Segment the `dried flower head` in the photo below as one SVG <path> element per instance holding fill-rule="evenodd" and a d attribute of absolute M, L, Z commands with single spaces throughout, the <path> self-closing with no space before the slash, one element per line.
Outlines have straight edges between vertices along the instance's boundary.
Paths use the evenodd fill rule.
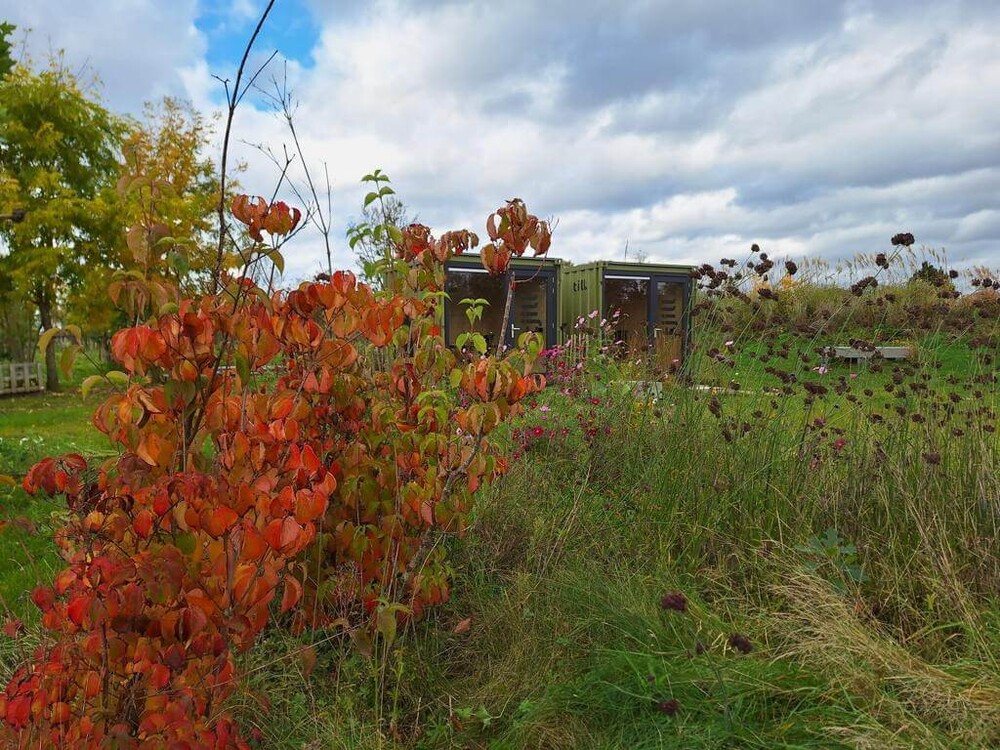
<path fill-rule="evenodd" d="M 751 653 L 753 649 L 753 645 L 747 636 L 739 633 L 732 633 L 728 639 L 728 643 L 731 648 L 743 654 L 747 654 Z"/>
<path fill-rule="evenodd" d="M 688 604 L 685 595 L 679 591 L 672 591 L 663 596 L 660 603 L 663 610 L 670 610 L 683 613 L 687 611 Z"/>
<path fill-rule="evenodd" d="M 676 715 L 680 707 L 679 701 L 674 698 L 669 699 L 656 702 L 656 709 L 660 712 L 668 716 L 672 716 Z"/>

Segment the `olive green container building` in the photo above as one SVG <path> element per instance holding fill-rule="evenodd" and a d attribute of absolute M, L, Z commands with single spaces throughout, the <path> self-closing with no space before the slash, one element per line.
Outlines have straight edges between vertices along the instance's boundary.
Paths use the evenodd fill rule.
<path fill-rule="evenodd" d="M 685 360 L 691 345 L 691 310 L 694 294 L 694 283 L 691 277 L 692 266 L 625 262 L 598 261 L 580 265 L 561 265 L 561 326 L 563 339 L 572 335 L 576 322 L 596 312 L 595 316 L 608 321 L 616 341 L 621 341 L 631 351 L 639 352 L 652 350 L 659 364 L 666 368 L 675 368 Z"/>

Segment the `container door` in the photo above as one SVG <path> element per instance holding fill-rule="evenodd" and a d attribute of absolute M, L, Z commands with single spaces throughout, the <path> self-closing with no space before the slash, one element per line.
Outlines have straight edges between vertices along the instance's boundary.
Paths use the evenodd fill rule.
<path fill-rule="evenodd" d="M 549 269 L 517 269 L 515 276 L 517 283 L 511 311 L 510 321 L 506 344 L 513 347 L 520 335 L 526 332 L 534 332 L 542 334 L 545 347 L 550 349 L 555 343 L 555 272 Z"/>
<path fill-rule="evenodd" d="M 651 342 L 655 366 L 662 370 L 676 369 L 680 364 L 683 357 L 686 332 L 685 327 L 686 291 L 688 284 L 687 279 L 659 276 L 652 279 L 654 293 L 651 300 L 650 325 L 652 338 Z"/>
<path fill-rule="evenodd" d="M 623 347 L 631 356 L 642 354 L 648 349 L 650 338 L 649 324 L 650 318 L 650 303 L 651 279 L 645 276 L 613 275 L 604 275 L 604 309 L 601 314 L 610 322 L 616 344 Z"/>

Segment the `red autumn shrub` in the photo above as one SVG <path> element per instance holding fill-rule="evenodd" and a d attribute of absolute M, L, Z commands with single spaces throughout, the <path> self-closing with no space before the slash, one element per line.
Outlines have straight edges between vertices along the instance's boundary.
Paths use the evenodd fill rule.
<path fill-rule="evenodd" d="M 449 587 L 438 535 L 461 531 L 475 491 L 504 468 L 488 442 L 488 435 L 515 411 L 520 400 L 543 386 L 526 351 L 515 351 L 504 361 L 482 358 L 460 363 L 444 343 L 439 322 L 446 259 L 477 244 L 471 232 L 448 233 L 437 241 L 422 227 L 395 233 L 400 252 L 385 293 L 378 296 L 345 271 L 286 293 L 262 289 L 252 281 L 256 265 L 278 252 L 263 240 L 289 234 L 300 219 L 298 210 L 240 196 L 232 209 L 253 240 L 243 272 L 217 293 L 198 300 L 180 299 L 176 293 L 143 323 L 116 333 L 111 346 L 128 383 L 97 408 L 93 423 L 119 447 L 119 456 L 92 467 L 78 454 L 43 460 L 24 477 L 25 490 L 63 496 L 71 513 L 56 540 L 66 565 L 51 585 L 33 592 L 48 636 L 31 660 L 17 670 L 0 699 L 1 737 L 9 747 L 245 748 L 224 707 L 237 678 L 233 654 L 250 647 L 276 612 L 297 628 L 321 625 L 346 616 L 393 637 L 396 622 L 446 598 Z M 165 285 L 158 280 L 155 296 L 135 283 L 129 288 L 145 301 L 164 296 Z"/>

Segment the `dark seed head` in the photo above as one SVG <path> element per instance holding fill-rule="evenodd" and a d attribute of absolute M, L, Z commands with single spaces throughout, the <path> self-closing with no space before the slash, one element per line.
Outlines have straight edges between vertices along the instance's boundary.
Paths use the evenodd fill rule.
<path fill-rule="evenodd" d="M 673 591 L 664 595 L 661 600 L 661 607 L 666 610 L 670 610 L 680 612 L 686 612 L 688 604 L 685 595 L 679 591 Z"/>
<path fill-rule="evenodd" d="M 743 654 L 749 654 L 753 649 L 753 644 L 744 634 L 734 633 L 729 636 L 728 642 L 730 647 Z"/>
<path fill-rule="evenodd" d="M 659 712 L 669 716 L 674 716 L 679 711 L 680 705 L 678 700 L 674 698 L 664 700 L 657 702 L 656 707 Z"/>

